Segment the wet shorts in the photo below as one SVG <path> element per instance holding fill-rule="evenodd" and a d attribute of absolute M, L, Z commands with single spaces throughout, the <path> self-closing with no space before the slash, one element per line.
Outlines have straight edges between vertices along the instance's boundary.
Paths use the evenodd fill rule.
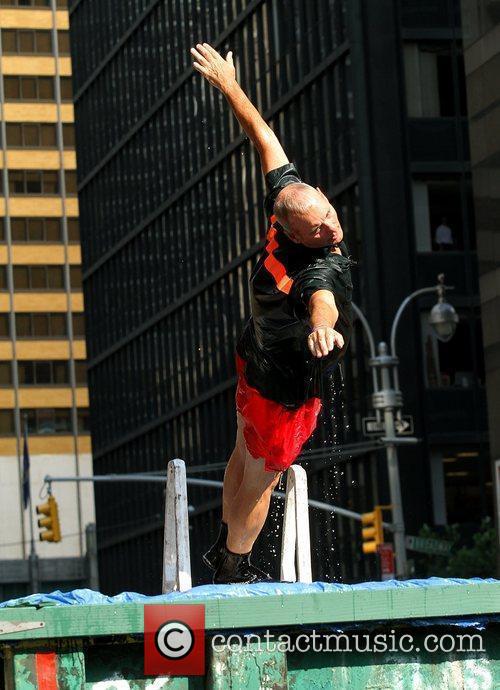
<path fill-rule="evenodd" d="M 236 364 L 238 376 L 236 395 L 236 407 L 244 421 L 243 433 L 248 451 L 255 458 L 264 458 L 266 471 L 282 471 L 287 469 L 297 458 L 305 442 L 309 439 L 316 427 L 318 415 L 321 409 L 321 399 L 313 396 L 297 409 L 289 409 L 278 403 L 264 397 L 254 388 L 248 384 L 244 375 L 245 360 L 236 353 Z"/>

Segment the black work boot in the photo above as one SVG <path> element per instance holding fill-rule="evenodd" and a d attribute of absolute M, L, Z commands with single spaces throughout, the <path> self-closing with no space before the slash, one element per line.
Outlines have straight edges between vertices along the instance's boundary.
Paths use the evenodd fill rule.
<path fill-rule="evenodd" d="M 241 554 L 230 551 L 224 544 L 221 556 L 213 577 L 213 584 L 227 584 L 231 583 L 248 584 L 256 582 L 273 581 L 272 577 L 268 574 L 251 564 L 250 559 L 251 552 Z"/>
<path fill-rule="evenodd" d="M 206 553 L 202 555 L 202 560 L 210 569 L 215 570 L 222 554 L 222 547 L 226 544 L 226 540 L 228 535 L 228 525 L 221 520 L 219 533 L 215 543 L 210 548 Z"/>

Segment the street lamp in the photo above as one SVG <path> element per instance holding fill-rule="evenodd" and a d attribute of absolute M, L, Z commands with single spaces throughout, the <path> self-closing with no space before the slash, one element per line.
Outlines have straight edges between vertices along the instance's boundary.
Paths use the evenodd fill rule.
<path fill-rule="evenodd" d="M 452 305 L 445 301 L 445 292 L 453 287 L 444 285 L 444 274 L 439 274 L 437 285 L 417 290 L 404 299 L 397 311 L 392 324 L 390 338 L 390 350 L 385 342 L 379 342 L 376 353 L 373 334 L 368 321 L 357 305 L 353 303 L 353 310 L 360 321 L 367 335 L 370 352 L 369 365 L 371 369 L 373 383 L 372 404 L 375 411 L 377 422 L 383 429 L 382 441 L 386 449 L 390 497 L 392 508 L 394 543 L 397 576 L 405 578 L 408 574 L 404 519 L 402 506 L 397 449 L 398 445 L 418 443 L 417 438 L 397 438 L 397 432 L 405 428 L 401 412 L 403 404 L 403 397 L 399 387 L 398 358 L 396 354 L 396 336 L 398 324 L 407 305 L 416 297 L 433 292 L 437 293 L 438 301 L 431 311 L 430 322 L 438 338 L 445 342 L 451 339 L 456 329 L 458 317 Z"/>
<path fill-rule="evenodd" d="M 453 306 L 445 300 L 444 274 L 438 275 L 438 303 L 432 308 L 429 319 L 429 322 L 439 340 L 443 342 L 447 342 L 452 338 L 455 333 L 459 318 Z"/>

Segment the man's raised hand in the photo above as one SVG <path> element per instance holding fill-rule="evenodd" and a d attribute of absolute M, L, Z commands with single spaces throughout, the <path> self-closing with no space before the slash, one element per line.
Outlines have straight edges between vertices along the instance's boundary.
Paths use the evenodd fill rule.
<path fill-rule="evenodd" d="M 211 46 L 207 43 L 199 44 L 190 49 L 193 59 L 193 67 L 198 71 L 214 86 L 222 91 L 236 81 L 235 70 L 232 55 L 232 51 L 228 52 L 225 59 Z"/>

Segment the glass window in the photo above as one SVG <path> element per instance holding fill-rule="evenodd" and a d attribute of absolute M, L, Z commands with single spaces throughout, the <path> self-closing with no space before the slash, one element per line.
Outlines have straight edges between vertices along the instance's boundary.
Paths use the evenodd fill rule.
<path fill-rule="evenodd" d="M 69 32 L 67 31 L 59 30 L 57 33 L 59 53 L 62 54 L 70 54 Z"/>
<path fill-rule="evenodd" d="M 11 233 L 13 242 L 20 241 L 26 241 L 27 237 L 26 232 L 26 224 L 25 219 L 21 218 L 12 218 L 11 221 Z"/>
<path fill-rule="evenodd" d="M 61 241 L 61 223 L 59 219 L 46 219 L 46 237 L 47 241 L 57 242 Z"/>
<path fill-rule="evenodd" d="M 35 382 L 34 369 L 33 362 L 27 361 L 18 361 L 18 372 L 19 384 L 26 385 L 33 385 Z"/>
<path fill-rule="evenodd" d="M 79 222 L 77 218 L 67 218 L 68 236 L 68 242 L 80 242 Z"/>
<path fill-rule="evenodd" d="M 60 79 L 61 99 L 64 100 L 72 101 L 73 97 L 72 85 L 72 81 L 71 77 L 61 77 Z"/>
<path fill-rule="evenodd" d="M 58 194 L 59 189 L 58 176 L 58 172 L 51 172 L 47 171 L 44 173 L 43 184 L 43 194 L 49 194 L 54 195 Z"/>
<path fill-rule="evenodd" d="M 36 37 L 37 53 L 53 53 L 52 49 L 51 34 L 49 31 L 36 31 Z"/>
<path fill-rule="evenodd" d="M 66 433 L 71 432 L 71 411 L 67 409 L 54 409 L 55 427 L 55 433 Z"/>
<path fill-rule="evenodd" d="M 84 313 L 73 313 L 72 317 L 73 327 L 73 335 L 83 337 L 84 335 Z"/>
<path fill-rule="evenodd" d="M 55 125 L 49 124 L 41 125 L 41 146 L 48 147 L 56 147 L 56 130 Z"/>
<path fill-rule="evenodd" d="M 52 383 L 51 366 L 51 362 L 34 362 L 35 378 L 35 383 L 39 385 L 49 384 Z"/>
<path fill-rule="evenodd" d="M 76 172 L 72 171 L 65 171 L 66 191 L 67 195 L 77 195 L 77 181 Z"/>
<path fill-rule="evenodd" d="M 67 361 L 55 361 L 53 364 L 54 377 L 52 381 L 56 384 L 69 384 L 69 365 Z"/>
<path fill-rule="evenodd" d="M 55 411 L 52 409 L 36 409 L 37 429 L 36 433 L 43 434 L 51 434 L 55 433 L 56 429 L 55 422 Z"/>
<path fill-rule="evenodd" d="M 86 375 L 86 361 L 75 361 L 75 373 L 76 383 L 80 385 L 86 385 L 87 378 Z"/>
<path fill-rule="evenodd" d="M 461 317 L 454 335 L 449 342 L 444 343 L 438 340 L 428 322 L 429 312 L 422 312 L 422 332 L 426 385 L 431 388 L 451 387 L 470 388 L 482 383 L 480 377 L 481 373 L 474 372 L 474 362 L 472 348 L 473 339 L 477 335 L 472 331 L 473 320 Z"/>
<path fill-rule="evenodd" d="M 31 318 L 30 314 L 16 314 L 16 333 L 17 337 L 29 337 L 32 335 L 32 331 Z"/>
<path fill-rule="evenodd" d="M 4 218 L 0 217 L 0 241 L 5 241 L 5 231 Z"/>
<path fill-rule="evenodd" d="M 75 147 L 75 133 L 73 124 L 63 124 L 63 137 L 64 147 L 66 148 Z"/>
<path fill-rule="evenodd" d="M 39 337 L 45 337 L 50 335 L 49 322 L 49 318 L 48 314 L 33 314 L 33 327 L 32 335 Z"/>
<path fill-rule="evenodd" d="M 20 90 L 20 83 L 19 78 L 14 76 L 15 77 L 4 77 L 4 91 L 6 100 L 13 99 L 19 99 L 21 95 Z"/>
<path fill-rule="evenodd" d="M 31 281 L 31 289 L 43 289 L 47 288 L 47 270 L 45 266 L 30 266 L 29 269 Z"/>
<path fill-rule="evenodd" d="M 51 314 L 51 336 L 66 336 L 66 318 L 65 314 Z"/>
<path fill-rule="evenodd" d="M 63 269 L 59 267 L 47 266 L 48 285 L 47 286 L 51 289 L 63 289 L 64 287 Z"/>
<path fill-rule="evenodd" d="M 37 81 L 36 77 L 21 77 L 21 88 L 22 98 L 26 100 L 37 100 Z"/>
<path fill-rule="evenodd" d="M 11 362 L 0 362 L 0 386 L 5 386 L 12 385 L 12 379 Z"/>
<path fill-rule="evenodd" d="M 20 124 L 6 123 L 6 128 L 7 146 L 22 146 L 22 128 Z"/>
<path fill-rule="evenodd" d="M 6 314 L 0 314 L 0 337 L 4 338 L 10 336 L 9 319 L 8 315 Z"/>
<path fill-rule="evenodd" d="M 24 173 L 21 171 L 9 171 L 9 189 L 11 194 L 23 194 L 25 189 L 24 182 Z"/>
<path fill-rule="evenodd" d="M 42 191 L 42 172 L 26 172 L 26 194 L 40 194 Z"/>
<path fill-rule="evenodd" d="M 35 53 L 35 31 L 25 31 L 19 30 L 18 34 L 18 38 L 19 52 L 26 53 Z"/>
<path fill-rule="evenodd" d="M 39 99 L 42 100 L 54 100 L 54 83 L 52 77 L 41 77 L 38 79 Z"/>
<path fill-rule="evenodd" d="M 78 409 L 78 433 L 86 433 L 90 432 L 90 424 L 89 411 L 86 409 Z"/>
<path fill-rule="evenodd" d="M 17 34 L 15 30 L 2 30 L 2 44 L 3 52 L 7 53 L 8 52 L 13 53 L 17 52 Z"/>
<path fill-rule="evenodd" d="M 82 276 L 81 267 L 77 266 L 70 266 L 70 280 L 72 289 L 81 289 L 82 285 Z"/>
<path fill-rule="evenodd" d="M 0 290 L 6 290 L 7 288 L 6 275 L 6 267 L 4 266 L 0 266 Z"/>
<path fill-rule="evenodd" d="M 0 435 L 10 435 L 14 433 L 14 425 L 13 412 L 9 410 L 0 410 Z"/>
<path fill-rule="evenodd" d="M 35 147 L 40 145 L 40 134 L 39 125 L 35 124 L 23 124 L 23 146 Z"/>
<path fill-rule="evenodd" d="M 43 221 L 44 220 L 40 219 L 33 218 L 28 220 L 28 241 L 34 242 L 43 241 L 44 239 L 44 234 Z"/>
<path fill-rule="evenodd" d="M 29 273 L 28 267 L 24 266 L 13 266 L 14 287 L 16 290 L 20 290 L 29 289 L 30 286 Z"/>

